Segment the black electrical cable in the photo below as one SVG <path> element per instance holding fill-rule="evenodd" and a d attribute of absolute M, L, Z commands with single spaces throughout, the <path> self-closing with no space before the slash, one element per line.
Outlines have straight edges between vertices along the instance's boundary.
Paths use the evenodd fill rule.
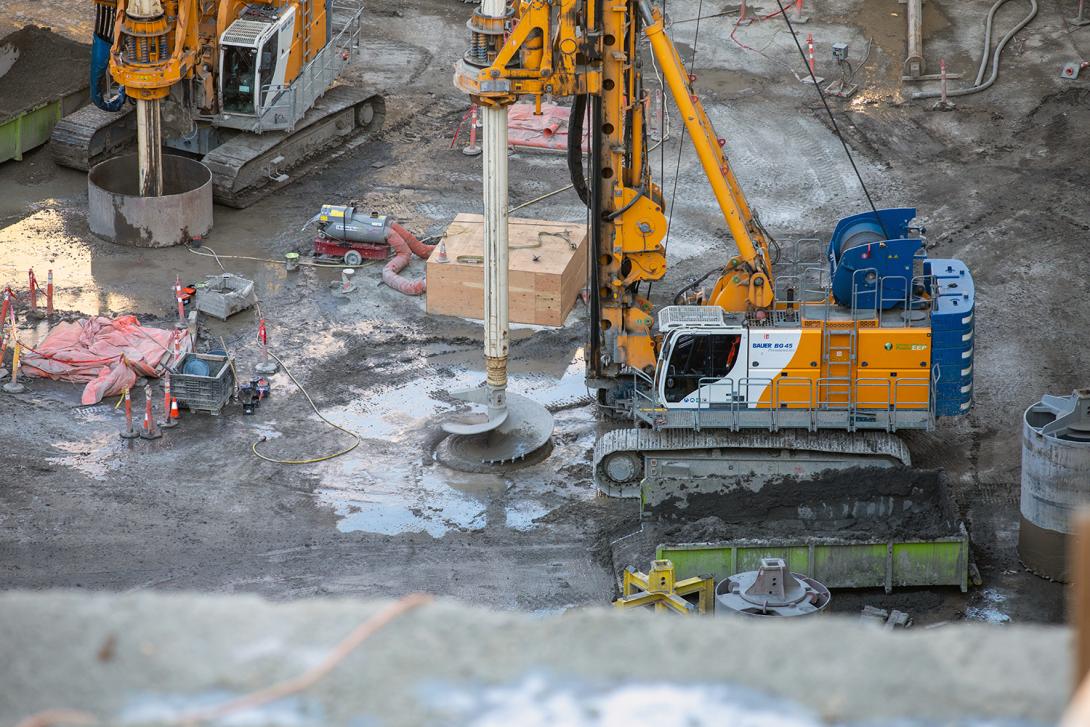
<path fill-rule="evenodd" d="M 807 60 L 807 56 L 795 31 L 781 0 L 776 0 L 782 16 L 795 43 L 812 82 L 818 94 L 831 122 L 835 134 L 840 141 L 851 166 L 863 191 L 867 201 L 886 239 L 890 237 L 880 216 L 869 191 L 854 160 L 846 141 L 840 131 L 839 127 L 823 92 Z"/>
<path fill-rule="evenodd" d="M 568 121 L 567 146 L 567 163 L 572 184 L 578 196 L 585 206 L 590 207 L 590 194 L 583 166 L 583 152 L 582 145 L 587 104 L 587 94 L 577 94 L 573 99 Z"/>

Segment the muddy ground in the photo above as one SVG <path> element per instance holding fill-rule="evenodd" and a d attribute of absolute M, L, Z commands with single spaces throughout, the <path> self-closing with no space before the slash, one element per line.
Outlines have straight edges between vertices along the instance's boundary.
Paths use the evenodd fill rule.
<path fill-rule="evenodd" d="M 273 377 L 273 397 L 253 416 L 189 417 L 160 441 L 124 443 L 113 402 L 80 408 L 78 386 L 32 381 L 27 394 L 0 397 L 0 585 L 6 588 L 173 589 L 256 592 L 279 600 L 321 594 L 381 595 L 425 590 L 499 607 L 543 611 L 607 602 L 614 588 L 609 540 L 638 526 L 635 503 L 596 498 L 589 480 L 589 449 L 602 426 L 581 382 L 584 312 L 579 306 L 562 329 L 517 328 L 512 334 L 512 390 L 539 398 L 557 412 L 554 449 L 547 461 L 500 476 L 455 474 L 432 462 L 437 417 L 449 407 L 449 391 L 481 381 L 478 323 L 425 316 L 422 302 L 381 286 L 377 265 L 360 269 L 357 293 L 340 297 L 329 290 L 336 273 L 224 257 L 226 268 L 257 280 L 273 349 L 329 417 L 361 435 L 361 445 L 344 457 L 307 466 L 276 465 L 255 458 L 250 446 L 280 457 L 317 458 L 352 441 L 319 423 L 284 372 Z M 1085 145 L 1090 112 L 1087 81 L 1060 81 L 1058 67 L 1090 50 L 1090 32 L 1066 24 L 1074 0 L 1043 0 L 1038 18 L 1007 50 L 999 83 L 989 92 L 959 99 L 956 112 L 935 113 L 898 79 L 904 54 L 902 5 L 893 0 L 835 0 L 819 3 L 803 32 L 814 34 L 819 75 L 834 77 L 829 44 L 849 42 L 860 90 L 852 100 L 831 102 L 865 181 L 879 206 L 916 205 L 927 227 L 931 255 L 965 258 L 978 286 L 975 408 L 961 420 L 943 420 L 937 432 L 907 436 L 917 466 L 945 469 L 958 507 L 971 529 L 984 586 L 964 596 L 956 591 L 844 594 L 834 602 L 850 612 L 866 602 L 909 610 L 922 623 L 962 618 L 1056 622 L 1062 619 L 1062 589 L 1023 572 L 1016 555 L 1020 414 L 1042 394 L 1086 385 L 1087 353 L 1079 338 L 1090 317 L 1080 299 L 1088 274 Z M 363 50 L 348 79 L 387 93 L 387 130 L 243 212 L 219 208 L 208 244 L 217 254 L 276 259 L 310 244 L 300 228 L 323 204 L 353 201 L 395 216 L 418 235 L 437 234 L 459 211 L 480 212 L 480 162 L 449 147 L 467 103 L 450 84 L 450 68 L 463 49 L 468 6 L 454 0 L 373 1 Z M 798 82 L 802 68 L 787 29 L 771 21 L 733 31 L 733 17 L 681 22 L 734 7 L 672 0 L 673 33 L 691 70 L 738 175 L 766 225 L 782 240 L 827 236 L 838 217 L 865 209 L 862 194 L 812 87 Z M 85 176 L 53 165 L 47 150 L 0 168 L 0 281 L 25 289 L 26 268 L 55 271 L 58 309 L 86 314 L 134 312 L 169 323 L 174 275 L 193 281 L 218 270 L 215 259 L 185 249 L 134 250 L 97 242 L 86 230 Z M 669 279 L 653 289 L 656 304 L 722 261 L 732 248 L 691 149 L 681 154 L 676 113 L 671 138 L 662 148 L 663 188 L 673 198 Z M 988 2 L 928 2 L 925 51 L 932 67 L 944 56 L 954 71 L 974 76 Z M 562 158 L 518 153 L 511 161 L 512 203 L 521 203 L 567 184 Z M 10 0 L 0 12 L 0 33 L 34 21 L 86 42 L 89 20 L 60 15 L 67 2 Z M 223 337 L 246 373 L 258 361 L 254 316 L 207 324 L 208 341 Z M 526 216 L 582 221 L 578 200 L 568 191 L 522 211 Z M 1010 27 L 1025 9 L 1013 2 L 999 14 L 999 28 Z M 19 317 L 24 335 L 33 340 L 45 331 Z M 419 260 L 406 273 L 423 274 Z"/>
<path fill-rule="evenodd" d="M 38 26 L 30 25 L 0 38 L 0 119 L 9 119 L 26 108 L 27 104 L 35 105 L 86 87 L 90 64 L 90 46 L 75 42 L 63 35 Z"/>

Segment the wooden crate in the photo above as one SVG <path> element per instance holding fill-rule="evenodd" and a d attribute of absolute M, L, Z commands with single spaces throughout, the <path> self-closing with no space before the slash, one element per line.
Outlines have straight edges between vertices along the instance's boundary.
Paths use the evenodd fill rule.
<path fill-rule="evenodd" d="M 563 325 L 587 280 L 587 227 L 580 223 L 562 223 L 543 220 L 511 218 L 509 224 L 509 314 L 511 322 L 556 326 Z M 449 263 L 437 263 L 438 245 L 427 262 L 427 313 L 478 319 L 483 318 L 483 219 L 482 215 L 462 213 L 458 215 L 443 234 Z"/>

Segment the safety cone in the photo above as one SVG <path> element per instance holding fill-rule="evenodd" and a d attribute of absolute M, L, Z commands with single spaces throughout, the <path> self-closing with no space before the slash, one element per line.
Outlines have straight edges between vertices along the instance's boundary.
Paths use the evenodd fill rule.
<path fill-rule="evenodd" d="M 137 438 L 140 434 L 134 429 L 133 422 L 130 390 L 127 387 L 124 392 L 125 418 L 125 428 L 119 432 L 119 436 L 124 439 L 132 439 Z"/>
<path fill-rule="evenodd" d="M 7 341 L 6 330 L 8 322 L 9 312 L 12 308 L 11 299 L 11 292 L 10 287 L 4 290 L 2 305 L 0 305 L 0 373 L 0 378 L 6 376 L 8 372 L 3 366 L 3 355 L 6 350 L 6 343 Z"/>
<path fill-rule="evenodd" d="M 28 278 L 30 309 L 29 314 L 38 314 L 37 306 L 38 284 L 32 267 L 28 272 Z"/>
<path fill-rule="evenodd" d="M 182 295 L 182 286 L 180 282 L 180 276 L 176 276 L 176 283 L 173 289 L 177 307 L 178 319 L 175 327 L 181 330 L 188 328 L 188 325 L 184 308 L 184 303 Z"/>
<path fill-rule="evenodd" d="M 2 387 L 5 392 L 13 394 L 21 393 L 25 391 L 25 386 L 17 380 L 20 372 L 21 345 L 16 337 L 14 344 L 11 376 L 11 380 Z"/>
<path fill-rule="evenodd" d="M 813 33 L 808 33 L 807 40 L 807 58 L 809 75 L 799 80 L 803 83 L 812 84 L 819 84 L 824 81 L 824 78 L 816 75 L 816 70 Z"/>
<path fill-rule="evenodd" d="M 0 380 L 9 374 L 9 370 L 3 365 L 8 345 L 9 338 L 14 337 L 15 331 L 15 326 L 13 323 L 5 332 L 4 327 L 0 322 Z"/>
<path fill-rule="evenodd" d="M 805 0 L 796 0 L 794 10 L 793 8 L 792 22 L 796 24 L 804 24 L 809 22 L 809 16 L 804 13 L 804 6 Z"/>
<path fill-rule="evenodd" d="M 178 425 L 180 418 L 180 414 L 176 398 L 172 397 L 169 411 L 169 415 L 166 420 L 162 423 L 162 427 L 167 428 L 172 428 Z"/>
<path fill-rule="evenodd" d="M 140 437 L 146 439 L 151 440 L 160 438 L 162 434 L 155 419 L 153 412 L 153 400 L 151 386 L 146 384 L 145 389 L 145 414 L 143 428 L 140 433 Z"/>
<path fill-rule="evenodd" d="M 354 269 L 349 268 L 342 270 L 339 291 L 340 293 L 345 294 L 350 293 L 356 290 L 356 287 L 353 282 L 353 276 L 356 274 Z"/>
<path fill-rule="evenodd" d="M 181 348 L 181 339 L 184 334 L 182 331 L 175 331 L 172 335 L 173 342 L 172 343 L 173 349 L 170 366 L 173 367 L 181 367 L 183 356 Z"/>
<path fill-rule="evenodd" d="M 482 147 L 478 144 L 477 137 L 477 131 L 479 122 L 478 115 L 478 106 L 475 104 L 471 106 L 471 118 L 470 125 L 469 142 L 467 146 L 463 148 L 462 153 L 467 156 L 478 156 L 482 154 Z"/>
<path fill-rule="evenodd" d="M 445 240 L 441 239 L 438 246 L 437 256 L 435 262 L 440 263 L 448 263 L 449 261 L 445 244 Z"/>
<path fill-rule="evenodd" d="M 948 94 L 948 76 L 946 63 L 944 58 L 940 58 L 940 99 L 932 106 L 933 110 L 944 111 L 951 111 L 957 107 L 953 102 L 949 101 Z"/>
<path fill-rule="evenodd" d="M 747 4 L 746 0 L 741 0 L 739 8 L 739 17 L 736 23 L 739 26 L 748 26 L 753 22 L 753 18 L 749 17 Z"/>

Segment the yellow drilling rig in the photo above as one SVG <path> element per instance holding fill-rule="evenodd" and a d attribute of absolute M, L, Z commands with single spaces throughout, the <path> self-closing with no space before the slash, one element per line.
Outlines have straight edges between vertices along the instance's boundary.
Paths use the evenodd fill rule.
<path fill-rule="evenodd" d="M 353 135 L 379 129 L 385 116 L 384 99 L 348 85 L 338 85 L 336 80 L 360 46 L 362 0 L 96 0 L 91 71 L 92 104 L 59 121 L 50 140 L 55 159 L 62 165 L 84 170 L 137 144 L 141 194 L 154 197 L 163 191 L 162 149 L 199 158 L 211 170 L 216 202 L 243 207 L 271 190 L 290 182 L 292 170 Z"/>

